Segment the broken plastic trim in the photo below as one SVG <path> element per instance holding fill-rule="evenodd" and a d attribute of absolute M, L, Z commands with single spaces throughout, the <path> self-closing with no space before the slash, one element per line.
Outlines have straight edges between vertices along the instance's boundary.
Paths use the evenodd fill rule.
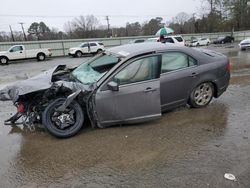
<path fill-rule="evenodd" d="M 69 95 L 66 100 L 61 106 L 56 109 L 56 111 L 63 112 L 66 110 L 66 109 L 79 94 L 80 94 L 81 90 L 77 90 L 77 91 Z"/>

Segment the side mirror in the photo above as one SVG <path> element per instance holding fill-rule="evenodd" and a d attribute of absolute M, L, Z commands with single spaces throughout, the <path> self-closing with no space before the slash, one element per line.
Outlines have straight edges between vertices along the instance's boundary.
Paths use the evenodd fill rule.
<path fill-rule="evenodd" d="M 113 81 L 109 82 L 107 85 L 109 90 L 114 91 L 119 91 L 119 87 L 117 83 Z"/>

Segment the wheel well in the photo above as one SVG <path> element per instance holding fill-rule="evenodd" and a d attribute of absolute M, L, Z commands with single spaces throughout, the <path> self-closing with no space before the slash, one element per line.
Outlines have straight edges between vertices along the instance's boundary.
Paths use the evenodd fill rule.
<path fill-rule="evenodd" d="M 81 52 L 82 54 L 82 51 L 80 50 L 78 50 L 74 53 Z"/>
<path fill-rule="evenodd" d="M 194 89 L 198 86 L 203 83 L 210 83 L 213 85 L 214 91 L 214 95 L 213 93 L 214 97 L 217 97 L 218 95 L 218 86 L 216 85 L 217 84 L 212 81 L 203 81 L 205 82 L 201 82 L 194 87 L 191 91 L 189 95 L 190 97 L 190 95 Z"/>
<path fill-rule="evenodd" d="M 46 56 L 45 53 L 41 52 L 40 51 L 37 55 L 37 57 L 42 54 L 42 55 Z"/>
<path fill-rule="evenodd" d="M 7 59 L 8 60 L 10 59 L 6 56 L 0 56 L 0 58 L 4 58 L 3 57 Z"/>
<path fill-rule="evenodd" d="M 218 86 L 216 85 L 217 84 L 211 81 L 212 85 L 213 83 L 214 91 L 214 97 L 217 97 L 218 95 Z"/>

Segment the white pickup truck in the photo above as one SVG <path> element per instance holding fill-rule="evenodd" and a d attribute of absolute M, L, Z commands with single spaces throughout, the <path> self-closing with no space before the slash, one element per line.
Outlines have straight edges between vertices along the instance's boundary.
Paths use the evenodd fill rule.
<path fill-rule="evenodd" d="M 3 65 L 5 64 L 6 66 L 9 62 L 10 61 L 14 60 L 27 59 L 35 58 L 39 61 L 41 61 L 45 60 L 45 58 L 52 55 L 51 49 L 36 49 L 26 50 L 24 46 L 25 45 L 14 45 L 7 51 L 1 51 L 0 54 L 0 64 Z"/>

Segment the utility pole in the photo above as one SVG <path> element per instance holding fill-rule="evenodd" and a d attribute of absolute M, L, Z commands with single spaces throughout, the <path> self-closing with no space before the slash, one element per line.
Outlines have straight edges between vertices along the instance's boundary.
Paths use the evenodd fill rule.
<path fill-rule="evenodd" d="M 110 27 L 109 20 L 109 16 L 106 16 L 107 23 L 108 27 L 108 39 L 110 36 Z"/>
<path fill-rule="evenodd" d="M 24 37 L 24 40 L 27 41 L 26 35 L 24 29 L 23 24 L 25 23 L 20 22 L 19 24 L 21 25 Z"/>
<path fill-rule="evenodd" d="M 11 25 L 9 25 L 10 30 L 13 42 L 15 41 L 12 29 Z"/>

